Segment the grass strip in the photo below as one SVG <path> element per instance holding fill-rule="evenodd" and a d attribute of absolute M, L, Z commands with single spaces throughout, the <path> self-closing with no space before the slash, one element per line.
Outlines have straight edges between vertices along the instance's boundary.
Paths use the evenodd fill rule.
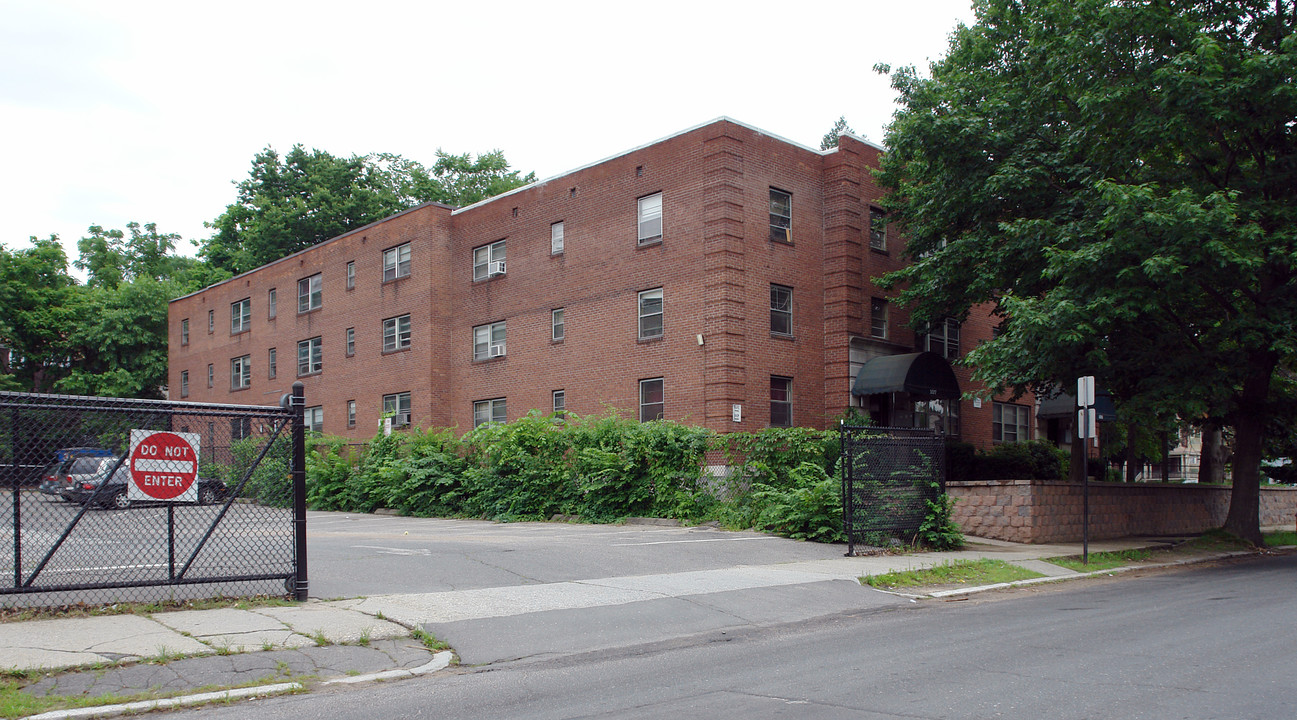
<path fill-rule="evenodd" d="M 958 584 L 974 586 L 987 585 L 1043 577 L 1042 574 L 1016 566 L 1001 560 L 979 559 L 975 560 L 957 560 L 946 562 L 931 568 L 905 571 L 898 571 L 860 577 L 860 582 L 876 588 L 889 589 Z"/>
<path fill-rule="evenodd" d="M 1268 547 L 1290 546 L 1297 545 L 1297 532 L 1291 531 L 1280 531 L 1278 532 L 1266 533 L 1264 536 L 1264 544 Z"/>
<path fill-rule="evenodd" d="M 1060 557 L 1046 558 L 1047 562 L 1078 572 L 1093 572 L 1128 566 L 1133 563 L 1147 561 L 1152 557 L 1153 551 L 1145 548 L 1128 550 L 1099 552 L 1089 553 L 1089 563 L 1082 562 L 1082 556 L 1077 555 Z"/>

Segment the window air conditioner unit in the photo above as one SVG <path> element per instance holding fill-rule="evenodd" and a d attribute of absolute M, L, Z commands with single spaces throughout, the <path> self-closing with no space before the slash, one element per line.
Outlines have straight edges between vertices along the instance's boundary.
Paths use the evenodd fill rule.
<path fill-rule="evenodd" d="M 503 275 L 506 271 L 506 261 L 493 261 L 488 264 L 488 275 Z"/>
<path fill-rule="evenodd" d="M 499 345 L 492 345 L 490 348 L 490 357 L 500 357 L 506 355 L 506 347 L 503 343 Z"/>
<path fill-rule="evenodd" d="M 397 413 L 393 419 L 393 424 L 396 426 L 408 426 L 410 423 L 410 413 Z"/>

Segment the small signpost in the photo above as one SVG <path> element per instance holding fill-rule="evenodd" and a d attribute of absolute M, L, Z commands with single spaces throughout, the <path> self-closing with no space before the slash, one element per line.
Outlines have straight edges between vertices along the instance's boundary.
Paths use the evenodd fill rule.
<path fill-rule="evenodd" d="M 174 502 L 196 503 L 198 499 L 197 473 L 199 460 L 200 435 L 193 433 L 181 433 L 132 429 L 129 462 L 130 481 L 127 490 L 127 498 L 133 501 Z"/>
<path fill-rule="evenodd" d="M 1089 519 L 1088 448 L 1088 439 L 1096 437 L 1095 380 L 1094 376 L 1085 376 L 1077 379 L 1077 435 L 1082 441 L 1084 466 L 1083 477 L 1083 564 L 1088 564 L 1088 523 Z"/>

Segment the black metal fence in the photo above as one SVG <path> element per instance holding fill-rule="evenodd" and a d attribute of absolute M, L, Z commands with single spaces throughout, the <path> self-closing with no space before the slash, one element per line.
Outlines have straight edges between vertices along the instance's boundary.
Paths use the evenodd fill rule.
<path fill-rule="evenodd" d="M 302 392 L 299 383 L 279 406 L 243 406 L 0 392 L 0 550 L 0 605 L 30 606 L 287 594 L 306 599 L 306 578 Z"/>
<path fill-rule="evenodd" d="M 844 426 L 841 428 L 844 528 L 848 544 L 848 555 L 855 554 L 857 544 L 872 546 L 884 545 L 894 539 L 908 540 L 918 531 L 927 513 L 927 500 L 935 501 L 944 490 L 945 474 L 945 439 L 932 429 Z"/>

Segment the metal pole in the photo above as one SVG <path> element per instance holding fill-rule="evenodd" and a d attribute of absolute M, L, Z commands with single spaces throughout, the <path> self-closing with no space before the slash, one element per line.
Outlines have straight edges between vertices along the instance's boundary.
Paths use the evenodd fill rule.
<path fill-rule="evenodd" d="M 169 581 L 174 583 L 175 579 L 175 530 L 174 503 L 168 503 L 167 507 L 168 535 L 168 555 Z"/>
<path fill-rule="evenodd" d="M 294 529 L 295 539 L 296 573 L 294 589 L 296 600 L 303 601 L 308 600 L 309 590 L 307 554 L 307 546 L 304 429 L 304 385 L 300 380 L 292 384 L 292 394 L 293 426 L 292 430 L 293 456 L 292 477 L 294 500 Z"/>
<path fill-rule="evenodd" d="M 18 408 L 14 407 L 11 411 L 11 441 L 13 456 L 13 544 L 14 566 L 14 588 L 22 586 L 22 539 L 21 504 L 18 466 L 19 450 L 18 436 L 20 415 Z M 45 479 L 42 473 L 39 480 Z"/>

